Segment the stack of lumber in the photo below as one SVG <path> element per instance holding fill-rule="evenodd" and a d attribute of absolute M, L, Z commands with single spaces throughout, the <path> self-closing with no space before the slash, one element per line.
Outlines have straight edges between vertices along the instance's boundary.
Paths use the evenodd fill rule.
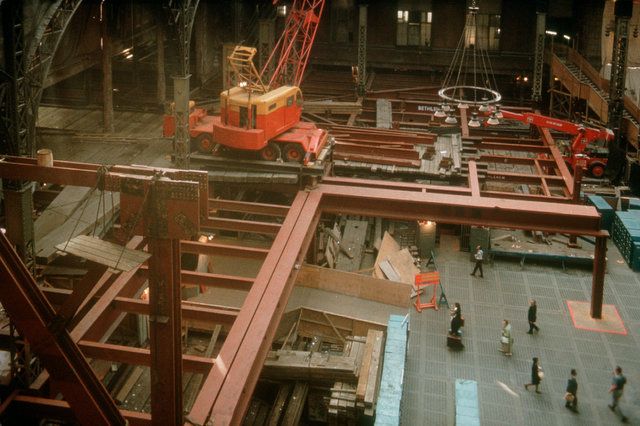
<path fill-rule="evenodd" d="M 635 268 L 634 271 L 640 270 L 640 211 L 635 210 L 631 210 L 626 212 L 616 212 L 613 221 L 611 237 L 614 243 L 629 266 Z"/>
<path fill-rule="evenodd" d="M 335 382 L 332 387 L 328 410 L 330 424 L 356 424 L 348 421 L 357 419 L 358 415 L 358 411 L 356 407 L 356 386 L 353 384 L 342 382 Z"/>
<path fill-rule="evenodd" d="M 356 357 L 351 357 L 337 356 L 327 353 L 300 351 L 280 350 L 278 351 L 270 352 L 263 368 L 263 377 L 272 379 L 283 380 L 312 380 L 320 382 L 328 382 L 332 383 L 337 380 L 352 382 L 356 381 L 356 375 L 358 367 L 356 363 Z"/>
<path fill-rule="evenodd" d="M 357 405 L 361 408 L 366 416 L 374 416 L 380 381 L 383 362 L 384 338 L 384 332 L 376 330 L 369 330 L 367 337 L 359 373 L 355 396 Z"/>
<path fill-rule="evenodd" d="M 362 113 L 362 103 L 357 101 L 355 102 L 343 101 L 326 100 L 322 101 L 304 101 L 303 113 L 336 115 L 343 115 L 358 114 Z"/>
<path fill-rule="evenodd" d="M 332 135 L 335 140 L 333 151 L 333 158 L 338 160 L 353 161 L 376 164 L 420 168 L 421 164 L 420 154 L 415 145 L 434 145 L 435 135 L 431 134 L 387 129 L 375 129 L 336 125 L 332 129 Z"/>

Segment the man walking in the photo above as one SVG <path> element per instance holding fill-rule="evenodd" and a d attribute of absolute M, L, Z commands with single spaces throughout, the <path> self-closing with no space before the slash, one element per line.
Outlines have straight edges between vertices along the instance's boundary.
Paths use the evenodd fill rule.
<path fill-rule="evenodd" d="M 475 266 L 472 273 L 469 275 L 475 276 L 475 272 L 479 270 L 480 274 L 480 278 L 483 278 L 483 270 L 482 266 L 483 256 L 483 251 L 480 245 L 476 246 L 476 251 L 474 255 L 475 261 Z"/>
<path fill-rule="evenodd" d="M 566 387 L 565 402 L 566 400 L 565 407 L 572 410 L 574 413 L 578 413 L 577 406 L 578 401 L 577 396 L 578 383 L 576 379 L 577 373 L 575 369 L 572 369 Z"/>
<path fill-rule="evenodd" d="M 617 406 L 620 413 L 622 422 L 625 423 L 628 421 L 627 417 L 624 415 L 618 406 L 619 401 L 623 394 L 624 387 L 626 383 L 626 379 L 622 372 L 621 367 L 617 366 L 614 371 L 613 379 L 612 380 L 612 384 L 608 392 L 612 394 L 612 404 L 608 406 L 612 412 L 616 413 L 614 412 Z"/>
<path fill-rule="evenodd" d="M 537 305 L 535 300 L 531 299 L 530 301 L 530 305 L 528 311 L 528 320 L 530 328 L 527 334 L 533 334 L 533 330 L 535 330 L 539 333 L 539 329 L 535 323 L 536 323 L 537 319 Z"/>

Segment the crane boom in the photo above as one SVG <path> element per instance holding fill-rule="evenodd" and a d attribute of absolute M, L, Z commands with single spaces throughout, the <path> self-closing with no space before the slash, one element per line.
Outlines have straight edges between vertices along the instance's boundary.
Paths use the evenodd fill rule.
<path fill-rule="evenodd" d="M 274 89 L 286 84 L 299 87 L 305 71 L 325 4 L 325 0 L 294 0 L 285 24 L 285 28 L 272 53 L 261 71 L 263 82 L 267 80 L 265 73 L 269 69 L 269 65 L 278 58 L 273 74 L 269 79 L 269 88 Z M 279 1 L 275 0 L 274 5 Z"/>

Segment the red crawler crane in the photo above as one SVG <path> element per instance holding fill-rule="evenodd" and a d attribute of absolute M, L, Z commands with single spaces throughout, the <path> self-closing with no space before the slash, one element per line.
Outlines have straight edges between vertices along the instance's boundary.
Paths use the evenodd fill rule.
<path fill-rule="evenodd" d="M 237 46 L 228 58 L 236 86 L 220 93 L 221 114 L 217 117 L 208 116 L 204 110 L 193 108 L 190 117 L 190 134 L 193 146 L 202 152 L 211 152 L 216 144 L 238 150 L 256 151 L 262 159 L 270 161 L 282 158 L 286 161 L 307 163 L 314 160 L 327 142 L 327 133 L 313 124 L 300 121 L 303 102 L 299 85 L 304 74 L 324 6 L 324 0 L 294 0 L 284 31 L 262 72 L 258 73 L 253 62 L 256 48 Z M 172 116 L 165 116 L 164 136 L 170 136 L 175 132 Z M 275 63 L 277 57 L 277 63 L 268 84 L 262 83 L 270 63 Z"/>

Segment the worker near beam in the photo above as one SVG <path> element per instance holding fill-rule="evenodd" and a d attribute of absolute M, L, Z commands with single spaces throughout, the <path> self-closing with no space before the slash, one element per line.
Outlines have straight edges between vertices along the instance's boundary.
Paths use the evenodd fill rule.
<path fill-rule="evenodd" d="M 476 272 L 479 270 L 480 274 L 480 278 L 483 278 L 483 270 L 482 266 L 483 258 L 483 251 L 480 245 L 478 245 L 474 254 L 475 263 L 475 267 L 470 275 L 471 275 L 475 277 Z"/>

